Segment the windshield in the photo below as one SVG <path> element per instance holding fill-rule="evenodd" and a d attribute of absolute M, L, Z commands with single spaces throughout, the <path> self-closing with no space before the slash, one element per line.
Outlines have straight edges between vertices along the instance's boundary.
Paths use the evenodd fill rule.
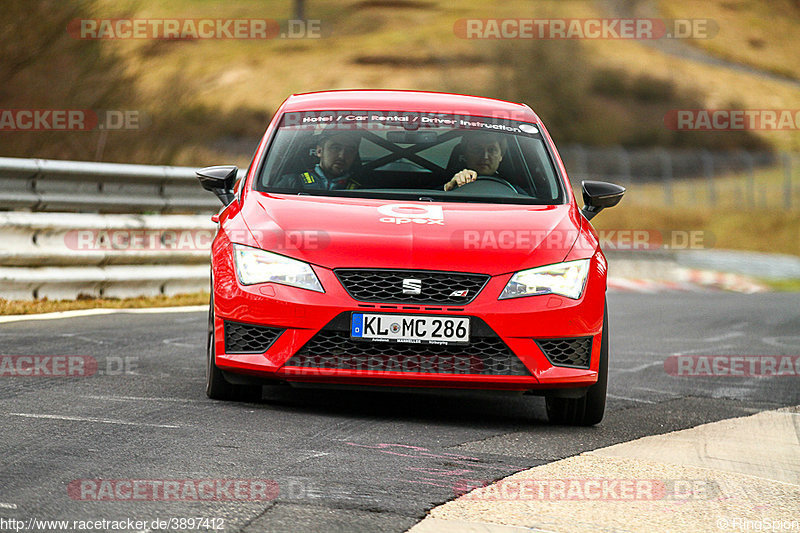
<path fill-rule="evenodd" d="M 395 113 L 372 111 L 323 111 L 318 112 L 287 113 L 282 118 L 255 185 L 257 190 L 276 193 L 348 196 L 501 203 L 564 204 L 563 189 L 538 127 L 532 124 L 512 120 L 447 114 Z"/>

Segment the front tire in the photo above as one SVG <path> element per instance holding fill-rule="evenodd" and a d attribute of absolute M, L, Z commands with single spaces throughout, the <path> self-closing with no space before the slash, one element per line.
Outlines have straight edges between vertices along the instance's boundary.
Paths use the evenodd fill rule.
<path fill-rule="evenodd" d="M 564 398 L 549 396 L 545 397 L 548 420 L 553 424 L 566 425 L 589 426 L 597 424 L 603 419 L 605 409 L 607 389 L 609 356 L 607 305 L 604 314 L 599 358 L 598 379 L 596 383 L 588 388 L 587 393 L 579 398 Z"/>
<path fill-rule="evenodd" d="M 241 385 L 234 385 L 227 381 L 215 362 L 216 356 L 216 349 L 214 329 L 214 303 L 212 294 L 209 306 L 209 314 L 207 344 L 206 389 L 207 396 L 212 399 L 229 401 L 236 400 L 249 400 L 256 401 L 260 399 L 262 390 L 261 386 Z"/>

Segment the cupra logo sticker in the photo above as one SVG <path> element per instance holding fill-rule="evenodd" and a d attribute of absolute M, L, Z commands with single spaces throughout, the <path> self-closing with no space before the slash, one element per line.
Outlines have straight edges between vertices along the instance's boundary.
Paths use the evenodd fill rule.
<path fill-rule="evenodd" d="M 380 222 L 396 224 L 405 224 L 409 223 L 435 225 L 444 225 L 444 219 L 442 207 L 432 205 L 426 206 L 422 206 L 415 204 L 386 204 L 378 207 L 378 212 L 385 216 L 379 219 Z"/>

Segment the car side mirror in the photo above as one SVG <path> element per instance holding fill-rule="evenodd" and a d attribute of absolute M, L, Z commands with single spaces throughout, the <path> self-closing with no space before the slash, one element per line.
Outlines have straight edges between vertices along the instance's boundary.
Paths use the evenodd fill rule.
<path fill-rule="evenodd" d="M 605 208 L 616 206 L 621 200 L 626 190 L 624 187 L 612 183 L 597 181 L 582 181 L 582 190 L 584 207 L 581 212 L 589 221 L 602 210 Z"/>
<path fill-rule="evenodd" d="M 203 188 L 215 194 L 225 206 L 231 203 L 235 197 L 233 189 L 238 173 L 238 167 L 231 165 L 226 165 L 222 166 L 217 166 L 207 167 L 196 171 L 196 174 Z"/>

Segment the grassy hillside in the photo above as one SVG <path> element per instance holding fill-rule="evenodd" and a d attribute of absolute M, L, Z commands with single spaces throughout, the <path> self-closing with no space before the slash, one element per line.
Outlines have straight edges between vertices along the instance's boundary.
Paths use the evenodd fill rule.
<path fill-rule="evenodd" d="M 665 131 L 660 122 L 664 111 L 676 107 L 800 108 L 800 90 L 778 82 L 668 56 L 631 40 L 536 41 L 465 40 L 454 36 L 453 25 L 460 18 L 581 18 L 606 16 L 593 1 L 514 0 L 491 3 L 474 0 L 455 2 L 384 0 L 307 0 L 306 17 L 320 20 L 324 37 L 317 39 L 254 41 L 146 42 L 113 42 L 123 53 L 143 92 L 157 99 L 163 80 L 179 74 L 187 100 L 225 112 L 244 109 L 271 113 L 289 93 L 338 88 L 367 87 L 447 90 L 525 100 L 547 120 L 572 102 L 597 111 L 588 126 L 603 122 L 600 133 L 582 135 L 586 129 L 582 124 L 564 140 L 605 144 L 650 144 L 723 146 L 727 144 L 746 145 L 754 141 L 730 133 L 676 134 Z M 783 69 L 790 72 L 798 62 L 800 15 L 790 0 L 778 0 L 781 10 L 755 2 L 716 1 L 682 2 L 667 0 L 660 3 L 665 17 L 714 18 L 721 24 L 718 36 L 700 43 L 719 56 L 738 59 L 772 71 Z M 165 5 L 154 0 L 139 0 L 135 15 L 145 17 L 263 17 L 285 22 L 291 15 L 289 1 L 230 0 L 222 6 L 216 2 L 181 0 Z M 608 72 L 634 80 L 653 80 L 666 86 L 666 98 L 643 106 L 628 94 L 595 94 L 596 78 Z M 798 132 L 759 132 L 758 140 L 774 147 L 800 149 Z M 562 86 L 528 84 L 527 92 L 516 83 L 499 85 L 508 68 L 531 77 L 561 80 Z M 745 53 L 742 40 L 758 33 L 751 41 L 768 53 Z M 579 86 L 578 101 L 558 99 L 562 91 Z M 111 17 L 118 5 L 111 0 L 102 0 L 101 7 Z M 758 30 L 774 22 L 781 31 Z M 651 130 L 629 134 L 644 124 Z M 551 62 L 541 69 L 542 58 Z"/>
<path fill-rule="evenodd" d="M 692 45 L 721 57 L 800 80 L 800 60 L 797 31 L 800 20 L 800 4 L 795 0 L 707 0 L 687 2 L 683 0 L 659 0 L 665 18 L 689 18 L 702 16 L 714 20 L 719 27 L 719 33 L 712 39 L 698 39 L 692 41 Z"/>
<path fill-rule="evenodd" d="M 558 142 L 671 146 L 800 148 L 798 132 L 676 133 L 664 128 L 662 118 L 669 109 L 692 107 L 800 108 L 800 91 L 789 85 L 746 73 L 699 64 L 664 54 L 633 40 L 536 41 L 524 40 L 466 40 L 454 35 L 454 23 L 463 18 L 581 18 L 609 16 L 597 1 L 507 0 L 502 2 L 415 0 L 306 0 L 306 18 L 320 20 L 322 37 L 301 39 L 164 41 L 142 40 L 75 41 L 60 30 L 70 18 L 270 18 L 285 26 L 291 14 L 292 0 L 177 0 L 167 3 L 154 0 L 83 0 L 67 3 L 56 0 L 36 0 L 34 13 L 28 0 L 7 0 L 0 21 L 8 37 L 3 55 L 11 60 L 23 50 L 49 46 L 58 53 L 40 53 L 19 63 L 24 67 L 0 88 L 0 107 L 137 109 L 145 118 L 141 131 L 47 135 L 39 133 L 0 133 L 0 155 L 32 156 L 195 165 L 221 160 L 244 164 L 273 110 L 291 93 L 338 88 L 411 88 L 503 97 L 528 103 L 544 118 Z M 720 36 L 698 44 L 724 57 L 739 59 L 770 70 L 792 72 L 799 59 L 792 53 L 800 21 L 790 0 L 775 0 L 782 7 L 773 13 L 755 1 L 661 1 L 664 16 L 720 19 Z M 58 39 L 47 41 L 43 32 L 26 31 L 25 13 L 49 23 Z M 770 53 L 750 53 L 743 47 L 742 38 L 751 46 Z M 772 20 L 780 31 L 758 30 Z M 70 69 L 53 75 L 53 64 Z"/>

